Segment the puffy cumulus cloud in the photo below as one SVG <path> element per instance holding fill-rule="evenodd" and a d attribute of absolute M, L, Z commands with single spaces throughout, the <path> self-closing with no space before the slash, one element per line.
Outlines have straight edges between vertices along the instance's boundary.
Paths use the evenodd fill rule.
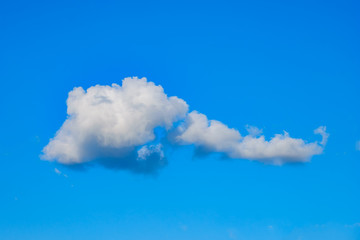
<path fill-rule="evenodd" d="M 308 162 L 313 155 L 321 154 L 325 143 L 328 137 L 325 127 L 320 127 L 314 132 L 322 135 L 322 140 L 320 144 L 316 142 L 308 143 L 301 139 L 291 138 L 287 132 L 281 134 L 277 134 L 268 141 L 264 137 L 259 129 L 252 127 L 247 127 L 249 135 L 243 136 L 236 130 L 228 127 L 224 124 L 215 120 L 208 120 L 206 116 L 195 111 L 189 113 L 184 123 L 176 129 L 173 138 L 178 144 L 192 144 L 208 152 L 215 152 L 222 153 L 231 158 L 258 160 L 264 162 L 275 164 L 281 164 L 289 162 Z"/>
<path fill-rule="evenodd" d="M 193 144 L 206 153 L 215 152 L 222 153 L 231 158 L 257 160 L 269 163 L 280 164 L 288 162 L 306 162 L 314 155 L 321 154 L 328 138 L 325 127 L 321 127 L 315 130 L 316 134 L 321 134 L 323 138 L 321 142 L 306 143 L 303 139 L 291 138 L 288 133 L 278 134 L 267 141 L 262 134 L 262 130 L 252 126 L 247 126 L 248 135 L 242 136 L 236 129 L 230 128 L 217 120 L 208 120 L 206 116 L 195 111 L 188 113 L 188 106 L 185 101 L 177 97 L 168 97 L 161 86 L 158 86 L 144 78 L 139 79 L 135 77 L 123 79 L 122 85 L 114 84 L 107 86 L 96 85 L 85 90 L 80 87 L 74 88 L 69 94 L 67 101 L 67 118 L 55 135 L 43 149 L 42 159 L 73 166 L 99 164 L 112 169 L 125 169 L 138 173 L 153 173 L 167 164 L 162 145 L 157 138 L 156 129 L 164 129 L 165 135 L 169 134 L 170 142 L 177 145 Z M 180 121 L 176 128 L 173 126 Z"/>
<path fill-rule="evenodd" d="M 67 101 L 67 118 L 61 127 L 43 150 L 42 158 L 46 160 L 55 160 L 63 164 L 80 164 L 95 160 L 99 163 L 109 167 L 115 167 L 132 170 L 136 172 L 150 172 L 166 164 L 161 145 L 149 145 L 150 142 L 155 140 L 154 128 L 161 127 L 167 129 L 171 128 L 174 122 L 184 118 L 189 109 L 185 101 L 176 97 L 168 97 L 161 86 L 157 86 L 152 82 L 148 82 L 145 77 L 140 79 L 136 78 L 124 78 L 121 86 L 116 84 L 109 86 L 96 85 L 85 90 L 80 87 L 75 88 L 69 93 Z"/>
<path fill-rule="evenodd" d="M 208 120 L 206 116 L 195 111 L 194 112 L 189 113 L 183 124 L 181 124 L 175 131 L 177 132 L 173 136 L 176 142 L 180 144 L 194 144 L 197 146 L 202 147 L 212 152 L 225 152 L 229 151 L 234 148 L 234 143 L 240 142 L 241 136 L 237 130 L 229 128 L 221 122 L 214 120 Z"/>

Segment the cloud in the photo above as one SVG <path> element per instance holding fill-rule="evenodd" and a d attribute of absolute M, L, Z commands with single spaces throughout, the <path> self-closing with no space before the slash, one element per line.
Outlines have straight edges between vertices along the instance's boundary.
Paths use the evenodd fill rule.
<path fill-rule="evenodd" d="M 62 176 L 66 178 L 68 178 L 68 175 L 61 172 L 59 169 L 55 168 L 54 169 L 55 173 L 60 176 Z"/>
<path fill-rule="evenodd" d="M 96 85 L 85 90 L 81 87 L 77 87 L 70 91 L 67 101 L 67 118 L 55 135 L 43 149 L 42 159 L 72 166 L 78 166 L 98 164 L 111 169 L 123 169 L 138 173 L 153 173 L 168 164 L 157 129 L 162 129 L 168 137 L 172 139 L 171 143 L 178 145 L 192 144 L 209 152 L 220 152 L 231 158 L 249 159 L 278 164 L 289 162 L 306 162 L 314 155 L 321 154 L 328 137 L 325 126 L 315 129 L 315 133 L 322 135 L 323 139 L 320 143 L 307 143 L 301 139 L 291 138 L 287 132 L 276 135 L 268 142 L 262 134 L 262 130 L 252 126 L 247 126 L 248 136 L 243 136 L 236 130 L 216 120 L 208 120 L 206 116 L 195 111 L 189 113 L 187 102 L 175 96 L 169 97 L 165 94 L 163 88 L 144 78 L 124 78 L 122 85 L 114 84 L 107 86 Z"/>
<path fill-rule="evenodd" d="M 360 141 L 357 141 L 356 144 L 356 150 L 359 151 L 360 151 Z"/>
<path fill-rule="evenodd" d="M 327 142 L 329 135 L 326 131 L 326 126 L 321 126 L 316 129 L 314 131 L 315 134 L 320 134 L 322 137 L 322 142 L 321 140 L 320 144 L 325 146 Z"/>
<path fill-rule="evenodd" d="M 254 136 L 258 136 L 262 133 L 262 129 L 258 129 L 258 128 L 254 126 L 246 125 L 246 130 L 248 131 L 249 135 Z"/>
<path fill-rule="evenodd" d="M 47 160 L 55 160 L 63 164 L 81 164 L 95 160 L 99 163 L 109 167 L 123 168 L 138 171 L 147 171 L 154 168 L 143 161 L 147 158 L 152 158 L 156 155 L 160 157 L 158 162 L 152 159 L 154 165 L 163 166 L 163 154 L 159 146 L 145 145 L 155 140 L 154 128 L 161 127 L 167 129 L 171 128 L 174 122 L 184 118 L 188 110 L 188 106 L 183 100 L 176 97 L 167 97 L 161 86 L 157 86 L 143 78 L 125 78 L 120 86 L 116 84 L 109 86 L 96 85 L 85 90 L 80 87 L 74 88 L 69 94 L 67 101 L 67 118 L 55 136 L 43 150 L 42 159 Z"/>
<path fill-rule="evenodd" d="M 61 175 L 62 172 L 56 168 L 54 170 L 56 174 Z"/>
<path fill-rule="evenodd" d="M 268 163 L 277 164 L 281 164 L 289 162 L 308 162 L 313 155 L 321 154 L 328 135 L 325 131 L 326 127 L 321 127 L 315 130 L 315 133 L 321 134 L 323 138 L 320 144 L 316 142 L 308 143 L 301 139 L 293 138 L 286 132 L 282 134 L 277 134 L 268 141 L 265 138 L 260 131 L 253 128 L 248 129 L 249 135 L 242 137 L 238 130 L 233 129 L 218 121 L 214 120 L 210 120 L 203 114 L 194 111 L 189 113 L 184 123 L 177 128 L 173 138 L 177 143 L 186 145 L 193 144 L 207 152 L 214 152 L 223 153 L 230 158 L 257 160 Z"/>

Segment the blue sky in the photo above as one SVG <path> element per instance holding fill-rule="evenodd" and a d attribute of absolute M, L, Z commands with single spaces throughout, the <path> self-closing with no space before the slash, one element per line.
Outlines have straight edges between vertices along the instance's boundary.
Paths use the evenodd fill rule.
<path fill-rule="evenodd" d="M 306 239 L 353 240 L 360 239 L 360 152 L 355 147 L 360 138 L 360 56 L 360 5 L 355 1 L 254 1 L 250 2 L 230 1 L 201 1 L 161 2 L 125 1 L 31 2 L 13 1 L 0 3 L 1 49 L 0 62 L 1 95 L 0 184 L 0 239 L 7 239 L 209 239 L 243 239 L 247 240 L 270 239 Z M 40 160 L 40 154 L 66 119 L 66 100 L 70 91 L 75 87 L 88 88 L 97 84 L 104 85 L 121 84 L 122 79 L 133 76 L 144 77 L 162 87 L 168 96 L 176 96 L 186 101 L 191 111 L 196 110 L 233 128 L 246 135 L 245 125 L 258 126 L 267 138 L 286 130 L 293 137 L 312 142 L 321 140 L 312 130 L 325 125 L 330 136 L 322 154 L 313 156 L 310 162 L 279 166 L 241 159 L 225 159 L 217 154 L 194 156 L 195 146 L 170 147 L 164 150 L 168 164 L 155 175 L 147 175 L 95 166 L 84 169 L 76 169 L 54 162 Z"/>

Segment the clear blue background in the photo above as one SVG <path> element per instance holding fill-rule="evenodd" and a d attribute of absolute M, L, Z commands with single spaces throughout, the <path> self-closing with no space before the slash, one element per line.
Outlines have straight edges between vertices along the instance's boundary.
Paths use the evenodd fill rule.
<path fill-rule="evenodd" d="M 0 110 L 0 239 L 125 239 L 184 239 L 205 240 L 240 239 L 251 240 L 276 239 L 351 240 L 360 239 L 360 151 L 356 151 L 355 144 L 360 138 L 360 5 L 358 1 L 307 1 L 43 1 L 1 1 L 0 6 Z M 313 141 L 320 139 L 311 132 L 320 125 L 326 125 L 331 136 L 323 155 L 316 156 L 308 164 L 277 167 L 243 160 L 221 160 L 215 156 L 199 159 L 193 157 L 193 147 L 170 150 L 166 153 L 170 164 L 155 177 L 136 175 L 127 172 L 96 168 L 85 171 L 76 171 L 38 159 L 41 151 L 65 120 L 67 93 L 75 86 L 89 87 L 96 84 L 121 83 L 121 79 L 130 76 L 145 77 L 163 86 L 169 96 L 177 96 L 187 101 L 190 107 L 239 130 L 244 134 L 244 126 L 248 124 L 260 127 L 268 137 L 286 130 L 291 136 Z M 69 177 L 57 175 L 54 170 L 55 166 Z"/>

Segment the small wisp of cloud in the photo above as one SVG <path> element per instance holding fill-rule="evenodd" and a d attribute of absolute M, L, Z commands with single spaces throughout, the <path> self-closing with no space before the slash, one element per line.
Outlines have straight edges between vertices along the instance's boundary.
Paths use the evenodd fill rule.
<path fill-rule="evenodd" d="M 314 131 L 315 134 L 318 134 L 322 136 L 322 141 L 319 143 L 324 146 L 325 146 L 327 142 L 329 137 L 329 133 L 326 132 L 326 126 L 321 126 L 316 129 Z"/>
<path fill-rule="evenodd" d="M 56 174 L 61 175 L 61 171 L 56 168 L 54 170 Z"/>
<path fill-rule="evenodd" d="M 55 168 L 54 167 L 54 171 L 57 175 L 62 176 L 66 178 L 68 178 L 68 175 L 61 172 L 59 169 Z"/>

